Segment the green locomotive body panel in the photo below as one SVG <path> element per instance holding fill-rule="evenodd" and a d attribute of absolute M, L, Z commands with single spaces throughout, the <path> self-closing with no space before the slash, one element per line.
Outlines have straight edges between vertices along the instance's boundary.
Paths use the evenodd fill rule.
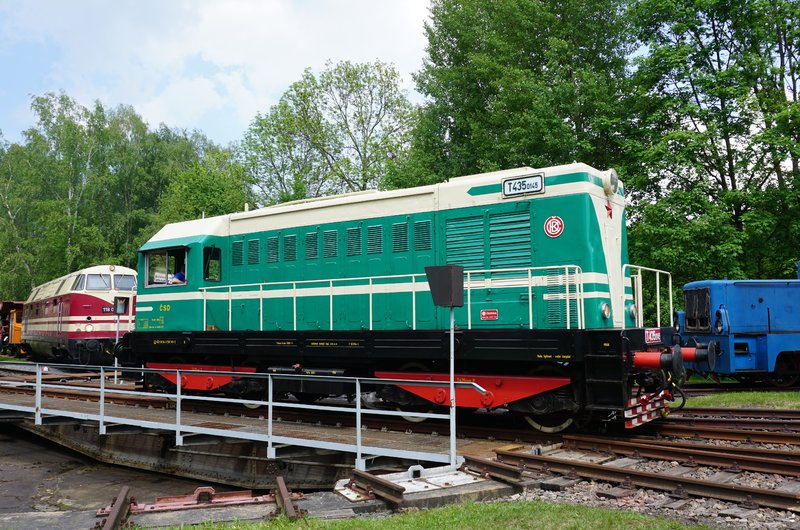
<path fill-rule="evenodd" d="M 600 172 L 582 163 L 543 169 L 524 168 L 453 179 L 446 183 L 405 190 L 360 193 L 279 205 L 252 211 L 168 225 L 140 249 L 136 330 L 141 331 L 406 330 L 448 328 L 448 310 L 433 307 L 424 272 L 426 266 L 450 263 L 465 266 L 465 306 L 456 310 L 456 324 L 469 329 L 594 329 L 632 327 L 630 277 L 623 269 L 627 256 L 623 192 L 610 184 L 611 172 Z M 186 284 L 172 284 L 172 275 L 180 271 L 189 279 Z M 611 311 L 603 315 L 604 303 Z"/>

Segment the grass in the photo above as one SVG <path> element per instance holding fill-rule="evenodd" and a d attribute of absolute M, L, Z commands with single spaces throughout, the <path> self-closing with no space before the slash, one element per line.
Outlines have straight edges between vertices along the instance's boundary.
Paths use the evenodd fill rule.
<path fill-rule="evenodd" d="M 800 409 L 800 392 L 793 391 L 719 393 L 702 396 L 690 396 L 685 404 L 689 407 L 714 407 L 737 408 L 761 408 L 784 409 Z"/>
<path fill-rule="evenodd" d="M 24 362 L 24 360 L 16 357 L 11 357 L 3 355 L 0 355 L 0 362 Z"/>
<path fill-rule="evenodd" d="M 254 530 L 258 529 L 281 530 L 379 530 L 425 530 L 429 529 L 522 530 L 530 529 L 561 530 L 599 529 L 652 530 L 677 530 L 706 527 L 689 525 L 676 521 L 646 516 L 637 513 L 567 504 L 559 504 L 536 501 L 516 501 L 485 504 L 471 503 L 427 510 L 413 511 L 385 517 L 359 518 L 333 521 L 313 518 L 307 518 L 297 521 L 290 521 L 283 517 L 266 522 L 207 523 L 197 527 L 208 530 Z"/>

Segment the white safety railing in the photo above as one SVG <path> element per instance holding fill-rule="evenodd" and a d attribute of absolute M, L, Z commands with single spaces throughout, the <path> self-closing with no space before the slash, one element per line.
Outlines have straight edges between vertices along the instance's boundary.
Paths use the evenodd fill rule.
<path fill-rule="evenodd" d="M 233 329 L 233 300 L 259 299 L 259 330 L 264 331 L 264 300 L 291 299 L 292 311 L 292 330 L 298 330 L 298 299 L 311 297 L 325 297 L 328 301 L 329 329 L 334 330 L 334 301 L 337 296 L 364 295 L 368 297 L 368 314 L 369 330 L 373 330 L 375 297 L 379 295 L 406 293 L 410 294 L 411 328 L 416 331 L 418 325 L 417 310 L 417 294 L 429 291 L 426 274 L 411 274 L 312 280 L 251 283 L 199 288 L 203 302 L 203 329 L 208 329 L 208 304 L 212 299 L 227 301 L 228 331 Z M 465 271 L 465 301 L 467 313 L 467 329 L 472 329 L 473 300 L 476 291 L 494 289 L 527 289 L 528 307 L 528 329 L 535 329 L 534 287 L 548 287 L 558 292 L 546 295 L 551 300 L 564 301 L 565 329 L 584 329 L 584 298 L 582 269 L 575 265 L 554 266 L 474 270 Z"/>
<path fill-rule="evenodd" d="M 534 329 L 534 304 L 533 287 L 548 285 L 559 290 L 563 289 L 563 293 L 550 294 L 552 299 L 564 300 L 565 322 L 565 329 L 572 329 L 573 317 L 576 323 L 575 328 L 584 329 L 583 281 L 581 268 L 574 265 L 523 268 L 491 269 L 465 271 L 465 278 L 466 303 L 468 310 L 468 329 L 472 329 L 472 314 L 471 307 L 472 291 L 482 289 L 527 288 L 529 329 Z M 572 313 L 572 301 L 576 302 L 575 316 Z M 547 272 L 547 275 L 537 275 L 533 273 L 541 271 Z M 525 275 L 521 278 L 513 277 L 513 274 Z M 474 279 L 482 274 L 483 278 Z M 552 271 L 558 271 L 555 275 Z"/>
<path fill-rule="evenodd" d="M 450 453 L 371 445 L 365 444 L 363 422 L 364 415 L 444 419 L 448 419 L 454 425 L 456 409 L 451 406 L 448 413 L 420 412 L 364 408 L 360 400 L 366 389 L 382 385 L 405 386 L 432 386 L 445 387 L 449 382 L 279 374 L 265 374 L 195 370 L 191 371 L 135 368 L 114 368 L 60 365 L 61 369 L 70 368 L 81 372 L 96 371 L 99 382 L 99 387 L 73 386 L 62 383 L 55 385 L 44 382 L 42 376 L 46 366 L 41 364 L 29 365 L 36 374 L 36 382 L 14 381 L 0 381 L 0 387 L 34 388 L 33 403 L 24 406 L 11 399 L 11 394 L 0 393 L 0 409 L 32 414 L 36 425 L 42 425 L 44 417 L 55 416 L 98 422 L 99 435 L 105 435 L 109 425 L 127 425 L 174 432 L 176 445 L 181 446 L 185 435 L 198 434 L 266 442 L 268 458 L 276 458 L 276 445 L 290 445 L 346 452 L 355 454 L 355 468 L 365 470 L 366 464 L 365 455 L 393 457 L 451 464 L 457 460 L 455 453 L 455 429 L 451 429 Z M 107 387 L 107 379 L 112 376 L 116 377 L 119 372 L 130 372 L 136 380 L 147 374 L 172 374 L 180 382 L 183 374 L 228 376 L 240 379 L 251 378 L 266 381 L 267 392 L 264 400 L 226 398 L 209 395 L 186 395 L 181 390 L 181 385 L 177 385 L 174 393 L 156 393 Z M 277 434 L 281 425 L 275 418 L 275 409 L 302 409 L 320 412 L 350 413 L 355 415 L 354 443 L 337 442 Z M 187 401 L 266 406 L 267 416 L 260 430 L 228 428 L 223 429 L 190 424 L 183 416 L 184 405 Z M 315 403 L 309 404 L 281 401 L 274 391 L 275 380 L 289 380 L 342 383 L 352 385 L 355 407 Z M 107 403 L 120 396 L 164 397 L 174 400 L 174 414 L 171 421 L 158 421 L 152 411 L 146 415 L 149 419 L 142 419 L 141 408 L 115 405 L 113 413 L 108 410 Z M 53 398 L 44 403 L 44 390 L 51 389 L 97 393 L 97 412 L 85 412 L 86 401 Z M 472 390 L 484 395 L 487 391 L 477 384 L 470 382 L 454 382 L 455 388 Z M 130 416 L 121 414 L 126 409 L 130 409 Z M 27 364 L 15 363 L 19 367 Z"/>
<path fill-rule="evenodd" d="M 661 316 L 662 301 L 665 297 L 662 292 L 662 277 L 665 277 L 667 281 L 667 291 L 666 300 L 668 303 L 670 319 L 673 312 L 673 302 L 672 279 L 670 273 L 662 270 L 641 266 L 627 264 L 622 267 L 622 277 L 626 279 L 626 274 L 630 274 L 631 287 L 633 299 L 633 306 L 635 309 L 635 327 L 643 328 L 645 324 L 643 282 L 645 278 L 644 273 L 652 273 L 654 277 L 654 286 L 656 321 L 656 327 L 662 327 L 662 320 Z M 625 308 L 625 303 L 627 296 L 623 288 L 622 303 L 621 307 Z M 623 319 L 623 328 L 625 328 L 625 319 Z"/>

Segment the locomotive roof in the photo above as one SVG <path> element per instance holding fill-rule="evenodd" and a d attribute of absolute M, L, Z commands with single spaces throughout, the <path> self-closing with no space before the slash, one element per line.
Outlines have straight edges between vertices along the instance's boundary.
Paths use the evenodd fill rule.
<path fill-rule="evenodd" d="M 83 274 L 128 274 L 137 275 L 136 271 L 128 267 L 111 265 L 97 265 L 75 271 L 44 283 L 34 288 L 25 303 L 28 303 L 60 294 L 70 290 L 73 284 L 64 284 L 65 288 L 59 289 L 63 280 Z"/>
<path fill-rule="evenodd" d="M 362 219 L 488 204 L 504 200 L 530 200 L 531 196 L 503 199 L 500 195 L 500 185 L 504 179 L 542 173 L 548 180 L 544 196 L 574 193 L 580 190 L 603 195 L 603 176 L 609 174 L 581 162 L 545 168 L 524 167 L 452 178 L 445 182 L 419 187 L 382 191 L 373 190 L 294 201 L 248 211 L 207 218 L 168 224 L 152 237 L 140 250 L 163 247 L 165 241 L 174 240 L 176 244 L 185 245 L 212 235 L 225 236 L 263 230 L 263 218 L 273 217 L 269 227 L 276 229 L 355 219 Z M 561 175 L 585 175 L 570 179 L 548 179 Z M 621 184 L 615 200 L 623 201 Z"/>
<path fill-rule="evenodd" d="M 743 279 L 741 280 L 702 280 L 686 283 L 683 289 L 697 289 L 712 286 L 721 286 L 725 287 L 732 286 L 755 287 L 762 287 L 766 288 L 777 287 L 800 287 L 800 279 Z"/>

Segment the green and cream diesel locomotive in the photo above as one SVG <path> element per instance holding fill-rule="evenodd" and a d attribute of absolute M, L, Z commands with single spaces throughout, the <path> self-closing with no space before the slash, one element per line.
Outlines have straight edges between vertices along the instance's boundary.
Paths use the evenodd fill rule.
<path fill-rule="evenodd" d="M 488 391 L 483 395 L 471 390 L 457 390 L 457 405 L 477 409 L 504 409 L 522 415 L 534 428 L 560 430 L 578 418 L 617 422 L 633 427 L 666 413 L 682 363 L 680 349 L 673 347 L 669 323 L 646 328 L 642 324 L 642 269 L 628 265 L 624 193 L 614 170 L 600 171 L 581 163 L 540 169 L 522 168 L 455 178 L 440 184 L 400 190 L 363 192 L 300 201 L 165 226 L 139 250 L 136 332 L 126 335 L 122 351 L 127 360 L 158 369 L 182 368 L 181 390 L 260 398 L 267 390 L 254 380 L 191 373 L 200 370 L 336 375 L 444 381 L 441 387 L 380 387 L 374 400 L 396 408 L 448 404 L 449 309 L 433 306 L 424 267 L 452 263 L 464 267 L 464 306 L 456 309 L 455 369 L 457 381 L 474 381 Z M 282 381 L 278 390 L 306 401 L 347 391 L 333 383 Z M 150 386 L 177 384 L 176 377 L 168 372 L 147 379 Z M 647 269 L 665 286 L 664 273 Z"/>

